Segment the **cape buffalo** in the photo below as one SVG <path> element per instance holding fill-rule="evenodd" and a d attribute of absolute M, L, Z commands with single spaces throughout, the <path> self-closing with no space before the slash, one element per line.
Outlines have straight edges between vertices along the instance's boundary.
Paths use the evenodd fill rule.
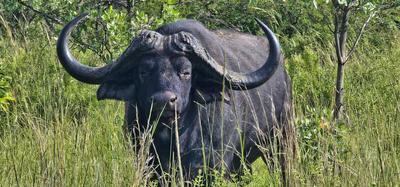
<path fill-rule="evenodd" d="M 210 31 L 196 20 L 183 20 L 162 26 L 155 31 L 143 31 L 133 40 L 128 48 L 113 62 L 102 67 L 88 67 L 75 60 L 69 50 L 68 42 L 71 31 L 87 13 L 75 18 L 64 27 L 57 42 L 57 54 L 62 65 L 69 74 L 81 82 L 100 85 L 97 91 L 97 100 L 112 99 L 126 101 L 125 124 L 130 127 L 133 136 L 140 130 L 157 123 L 153 136 L 153 145 L 149 152 L 158 158 L 153 161 L 158 172 L 171 171 L 172 163 L 178 163 L 176 158 L 179 152 L 183 175 L 188 179 L 195 179 L 200 169 L 224 169 L 228 174 L 234 173 L 241 174 L 244 167 L 250 168 L 251 163 L 261 157 L 268 163 L 274 153 L 285 156 L 285 139 L 293 134 L 291 126 L 291 85 L 285 67 L 279 43 L 272 31 L 263 22 L 256 20 L 265 33 L 267 38 L 255 36 L 228 29 Z M 285 159 L 280 160 L 283 174 L 286 170 Z M 274 147 L 278 148 L 273 152 Z"/>

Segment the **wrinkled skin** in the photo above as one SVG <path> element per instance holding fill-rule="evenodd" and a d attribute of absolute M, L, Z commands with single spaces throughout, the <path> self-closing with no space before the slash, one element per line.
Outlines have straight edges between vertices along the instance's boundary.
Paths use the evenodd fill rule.
<path fill-rule="evenodd" d="M 153 136 L 154 145 L 150 149 L 151 155 L 158 155 L 158 159 L 153 160 L 158 172 L 171 172 L 171 163 L 176 163 L 177 142 L 175 136 L 175 119 L 177 119 L 179 134 L 179 146 L 183 173 L 186 179 L 194 179 L 198 174 L 199 168 L 203 170 L 205 165 L 210 169 L 218 169 L 225 168 L 228 174 L 233 173 L 242 174 L 243 166 L 242 157 L 247 167 L 263 154 L 259 146 L 271 150 L 270 145 L 276 143 L 282 152 L 283 144 L 276 138 L 283 138 L 293 135 L 286 129 L 290 129 L 291 111 L 292 106 L 290 81 L 285 69 L 283 57 L 279 55 L 274 71 L 269 80 L 253 89 L 232 89 L 230 84 L 219 77 L 203 70 L 209 67 L 203 63 L 201 58 L 185 51 L 190 49 L 183 47 L 172 42 L 177 33 L 187 33 L 191 37 L 197 39 L 208 55 L 223 67 L 232 71 L 242 73 L 254 71 L 265 63 L 269 56 L 270 47 L 268 39 L 229 30 L 222 30 L 210 31 L 195 20 L 184 20 L 163 26 L 156 30 L 155 34 L 144 36 L 146 40 L 138 41 L 152 46 L 135 56 L 130 57 L 127 52 L 118 70 L 111 73 L 102 80 L 97 93 L 99 100 L 106 99 L 115 99 L 125 101 L 125 123 L 137 144 L 135 135 L 150 125 L 154 125 L 155 120 L 160 117 Z M 286 171 L 284 160 L 281 164 L 283 173 Z M 85 82 L 85 78 L 73 75 L 77 79 Z M 134 40 L 128 50 L 136 45 Z M 68 73 L 73 74 L 72 70 L 67 69 Z M 272 151 L 268 151 L 266 156 L 270 155 Z M 127 65 L 136 62 L 132 67 Z M 101 82 L 96 80 L 91 83 Z M 60 62 L 62 58 L 59 52 Z"/>

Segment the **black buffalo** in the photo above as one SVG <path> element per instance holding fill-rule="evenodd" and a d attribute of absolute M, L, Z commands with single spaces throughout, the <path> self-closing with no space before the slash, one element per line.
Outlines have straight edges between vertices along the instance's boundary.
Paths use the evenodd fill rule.
<path fill-rule="evenodd" d="M 73 58 L 68 47 L 70 32 L 87 14 L 82 14 L 67 24 L 62 30 L 57 43 L 57 52 L 60 62 L 68 73 L 78 80 L 90 84 L 99 84 L 97 95 L 98 100 L 109 99 L 121 100 L 126 102 L 125 120 L 133 134 L 157 122 L 153 137 L 153 146 L 149 151 L 158 157 L 154 161 L 158 171 L 170 171 L 172 163 L 177 163 L 175 159 L 179 148 L 184 177 L 194 180 L 200 169 L 224 169 L 229 173 L 241 173 L 244 167 L 250 167 L 251 163 L 261 156 L 266 161 L 270 160 L 274 146 L 278 148 L 274 153 L 285 155 L 282 151 L 287 137 L 291 136 L 291 114 L 291 88 L 290 81 L 285 69 L 283 58 L 278 40 L 270 29 L 257 19 L 256 20 L 264 31 L 268 39 L 231 30 L 219 30 L 211 31 L 195 20 L 184 20 L 162 26 L 155 31 L 143 31 L 132 41 L 130 45 L 117 60 L 103 67 L 90 67 L 83 65 Z M 284 159 L 280 159 L 283 173 L 286 169 Z M 179 138 L 175 138 L 176 123 L 178 127 Z"/>

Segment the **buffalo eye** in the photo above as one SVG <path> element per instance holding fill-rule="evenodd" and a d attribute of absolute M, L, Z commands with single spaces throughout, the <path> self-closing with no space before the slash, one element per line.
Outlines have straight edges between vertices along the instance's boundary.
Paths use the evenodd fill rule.
<path fill-rule="evenodd" d="M 139 70 L 139 75 L 142 80 L 149 74 L 147 71 L 143 70 Z"/>
<path fill-rule="evenodd" d="M 181 79 L 189 80 L 187 79 L 189 79 L 191 75 L 191 71 L 190 70 L 187 70 L 180 72 L 179 75 Z"/>

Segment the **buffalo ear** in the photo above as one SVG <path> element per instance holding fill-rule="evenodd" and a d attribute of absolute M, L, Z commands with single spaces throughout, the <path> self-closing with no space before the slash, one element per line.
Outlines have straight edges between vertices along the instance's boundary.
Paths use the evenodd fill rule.
<path fill-rule="evenodd" d="M 222 93 L 223 87 L 223 86 L 220 82 L 213 80 L 215 79 L 210 78 L 202 73 L 198 72 L 195 72 L 194 81 L 193 100 L 201 104 L 210 103 L 208 102 L 222 101 L 223 98 L 225 102 L 229 104 L 231 99 L 230 100 L 231 97 L 230 90 L 226 88 L 224 94 Z"/>
<path fill-rule="evenodd" d="M 129 101 L 134 100 L 135 96 L 135 87 L 134 80 L 132 79 L 123 78 L 121 79 L 111 79 L 107 80 L 100 84 L 100 85 L 97 91 L 97 99 L 99 100 L 108 99 L 112 99 L 125 101 Z"/>

